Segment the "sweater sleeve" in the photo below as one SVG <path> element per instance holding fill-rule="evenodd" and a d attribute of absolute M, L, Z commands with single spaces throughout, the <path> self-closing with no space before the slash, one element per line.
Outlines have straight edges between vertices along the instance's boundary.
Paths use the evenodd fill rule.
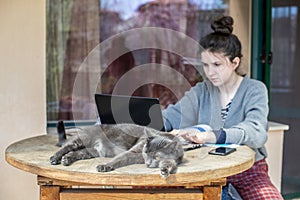
<path fill-rule="evenodd" d="M 200 91 L 199 92 L 199 87 L 194 87 L 190 89 L 192 90 L 187 91 L 183 97 L 174 105 L 170 105 L 162 112 L 166 131 L 169 131 L 173 129 L 178 129 L 188 127 L 197 124 L 199 107 L 199 103 L 197 95 L 199 95 Z"/>
<path fill-rule="evenodd" d="M 255 87 L 248 88 L 249 90 L 243 99 L 243 107 L 245 107 L 244 117 L 243 121 L 231 127 L 223 130 L 226 132 L 226 143 L 244 144 L 250 147 L 255 148 L 259 148 L 263 146 L 267 140 L 268 119 L 268 114 L 269 110 L 268 105 L 268 97 L 267 90 L 264 84 L 260 82 L 256 82 Z"/>

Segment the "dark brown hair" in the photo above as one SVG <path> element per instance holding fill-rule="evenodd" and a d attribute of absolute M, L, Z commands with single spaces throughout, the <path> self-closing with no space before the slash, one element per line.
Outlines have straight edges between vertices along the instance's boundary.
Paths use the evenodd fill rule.
<path fill-rule="evenodd" d="M 211 52 L 221 53 L 229 57 L 230 61 L 232 62 L 235 57 L 237 57 L 241 59 L 242 57 L 241 49 L 242 49 L 240 41 L 236 35 L 232 34 L 233 28 L 233 24 L 234 22 L 232 17 L 230 16 L 222 16 L 212 21 L 211 26 L 213 32 L 201 38 L 200 43 L 200 45 L 205 49 L 203 50 L 207 50 Z M 240 75 L 245 75 L 246 73 L 244 69 L 240 69 L 240 65 L 236 70 L 236 72 Z"/>

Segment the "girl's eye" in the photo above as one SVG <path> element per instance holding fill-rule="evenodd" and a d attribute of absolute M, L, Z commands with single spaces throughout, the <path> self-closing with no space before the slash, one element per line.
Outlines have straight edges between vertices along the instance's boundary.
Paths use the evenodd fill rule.
<path fill-rule="evenodd" d="M 219 66 L 222 64 L 218 63 L 214 63 L 214 66 L 218 67 Z"/>
<path fill-rule="evenodd" d="M 204 63 L 202 63 L 203 67 L 208 67 L 208 64 Z"/>

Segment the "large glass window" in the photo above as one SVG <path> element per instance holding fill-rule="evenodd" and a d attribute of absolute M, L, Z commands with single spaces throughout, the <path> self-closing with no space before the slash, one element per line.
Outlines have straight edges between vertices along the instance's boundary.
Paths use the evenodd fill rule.
<path fill-rule="evenodd" d="M 187 81 L 191 87 L 202 79 L 194 59 L 179 54 L 179 49 L 184 48 L 184 39 L 182 42 L 173 40 L 168 31 L 159 37 L 156 44 L 161 47 L 160 45 L 167 46 L 168 48 L 159 48 L 149 45 L 151 38 L 140 29 L 146 27 L 156 27 L 174 31 L 196 41 L 202 36 L 210 31 L 210 20 L 220 14 L 227 14 L 228 10 L 227 1 L 219 0 L 155 0 L 85 0 L 47 0 L 47 117 L 48 121 L 65 120 L 73 120 L 76 112 L 76 120 L 94 120 L 98 117 L 92 97 L 94 93 L 110 93 L 154 97 L 159 98 L 163 107 L 176 102 L 183 94 L 186 89 L 185 85 Z M 75 85 L 80 85 L 82 91 L 80 95 L 74 95 L 74 84 L 82 63 L 88 63 L 98 67 L 101 74 L 98 78 L 96 90 L 90 84 L 95 77 L 90 77 L 94 70 L 86 70 L 81 72 L 80 83 Z M 153 77 L 163 75 L 172 82 L 165 85 L 158 81 L 152 81 L 148 77 Z M 99 60 L 89 61 L 88 57 L 95 53 L 99 53 Z M 172 76 L 169 69 L 173 70 L 181 76 Z M 150 72 L 140 69 L 143 67 L 149 69 L 156 68 Z M 123 77 L 127 77 L 126 82 L 119 84 Z M 118 90 L 117 85 L 122 86 L 123 90 Z M 168 49 L 171 45 L 174 50 Z M 133 76 L 128 76 L 133 72 Z M 111 62 L 106 63 L 107 59 Z"/>
<path fill-rule="evenodd" d="M 284 166 L 282 173 L 282 193 L 286 195 L 287 197 L 299 194 L 300 190 L 300 164 L 299 159 L 294 159 L 298 156 L 296 150 L 299 144 L 300 136 L 298 133 L 300 128 L 300 82 L 298 77 L 300 73 L 298 64 L 300 60 L 300 14 L 299 16 L 300 1 L 272 0 L 272 40 L 273 62 L 271 67 L 270 102 L 270 120 L 282 122 L 289 125 L 289 130 L 285 131 L 284 138 L 283 166 Z"/>

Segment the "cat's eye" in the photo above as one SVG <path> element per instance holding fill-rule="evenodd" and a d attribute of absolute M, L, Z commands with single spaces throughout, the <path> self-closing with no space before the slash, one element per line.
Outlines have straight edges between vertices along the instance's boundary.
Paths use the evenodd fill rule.
<path fill-rule="evenodd" d="M 153 158 L 156 160 L 160 160 L 160 156 L 158 155 L 157 155 Z"/>

